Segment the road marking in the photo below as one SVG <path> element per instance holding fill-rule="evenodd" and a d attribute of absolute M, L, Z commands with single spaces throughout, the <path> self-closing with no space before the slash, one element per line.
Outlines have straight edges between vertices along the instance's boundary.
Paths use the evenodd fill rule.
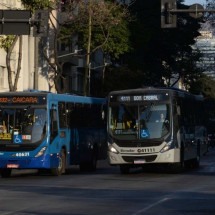
<path fill-rule="evenodd" d="M 169 198 L 164 198 L 160 200 L 150 205 L 149 205 L 146 207 L 140 210 L 135 213 L 131 214 L 134 215 L 139 215 L 143 213 L 156 206 L 164 202 L 169 200 Z"/>
<path fill-rule="evenodd" d="M 32 208 L 28 206 L 29 207 L 24 207 L 18 210 L 9 211 L 5 212 L 1 211 L 1 215 L 9 215 L 14 214 L 18 213 L 16 214 L 20 213 L 18 214 L 24 214 L 22 215 L 26 214 L 30 215 L 30 213 L 25 212 L 27 213 L 21 212 L 24 210 Z"/>

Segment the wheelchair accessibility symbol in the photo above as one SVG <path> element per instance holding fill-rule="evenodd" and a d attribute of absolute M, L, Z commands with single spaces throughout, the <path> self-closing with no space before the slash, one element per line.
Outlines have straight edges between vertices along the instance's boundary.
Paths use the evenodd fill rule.
<path fill-rule="evenodd" d="M 13 141 L 15 144 L 19 144 L 22 143 L 22 135 L 14 135 L 13 137 Z"/>
<path fill-rule="evenodd" d="M 149 132 L 147 130 L 143 129 L 142 131 L 141 129 L 141 138 L 148 138 L 149 136 Z"/>

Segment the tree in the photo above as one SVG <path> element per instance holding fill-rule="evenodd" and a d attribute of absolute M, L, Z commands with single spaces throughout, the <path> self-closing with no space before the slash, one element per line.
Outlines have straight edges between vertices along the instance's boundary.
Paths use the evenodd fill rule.
<path fill-rule="evenodd" d="M 196 80 L 190 84 L 190 92 L 191 92 L 195 94 L 201 94 L 206 98 L 208 98 L 215 99 L 215 80 L 214 80 L 207 76 L 203 74 L 196 79 Z"/>
<path fill-rule="evenodd" d="M 52 7 L 54 3 L 54 1 L 50 0 L 21 0 L 21 1 L 25 8 L 29 10 L 34 11 L 38 9 L 46 9 Z"/>
<path fill-rule="evenodd" d="M 6 63 L 8 74 L 8 79 L 9 91 L 16 91 L 19 77 L 21 69 L 22 51 L 22 45 L 23 41 L 22 36 L 17 36 L 19 35 L 13 36 L 14 35 L 11 35 L 7 36 L 0 36 L 0 48 L 3 48 L 6 52 Z M 18 40 L 19 42 L 19 52 L 18 59 L 17 68 L 12 68 L 11 65 L 11 56 L 14 48 Z M 14 73 L 14 78 L 13 76 Z"/>
<path fill-rule="evenodd" d="M 107 96 L 110 91 L 117 90 L 131 89 L 139 87 L 143 87 L 143 83 L 142 81 L 144 77 L 145 77 L 143 72 L 141 70 L 137 70 L 135 71 L 131 70 L 126 66 L 121 66 L 119 67 L 112 67 L 108 68 L 108 70 L 104 83 L 104 90 L 102 96 Z"/>
<path fill-rule="evenodd" d="M 104 54 L 104 56 L 108 56 L 113 59 L 117 58 L 124 53 L 129 51 L 129 33 L 128 29 L 129 15 L 127 8 L 122 5 L 112 1 L 102 1 L 91 0 L 87 1 L 72 1 L 72 5 L 76 2 L 78 10 L 78 14 L 75 10 L 71 10 L 72 6 L 70 6 L 70 10 L 67 11 L 71 19 L 66 22 L 62 30 L 63 34 L 72 35 L 77 34 L 79 39 L 78 40 L 78 45 L 82 47 L 86 50 L 86 61 L 84 79 L 84 94 L 87 95 L 87 83 L 88 73 L 90 68 L 91 58 L 96 51 L 101 50 Z"/>
<path fill-rule="evenodd" d="M 109 55 L 115 58 L 129 50 L 129 33 L 127 29 L 127 24 L 128 10 L 120 4 L 110 1 L 102 1 L 88 0 L 90 1 L 79 0 L 65 1 L 65 5 L 63 7 L 64 21 L 60 21 L 53 13 L 54 10 L 59 10 L 61 1 L 36 1 L 22 0 L 22 3 L 28 8 L 32 10 L 41 9 L 48 7 L 50 11 L 51 33 L 53 37 L 54 44 L 52 50 L 48 50 L 47 45 L 44 49 L 44 56 L 48 62 L 50 67 L 53 72 L 53 76 L 52 76 L 57 92 L 66 92 L 66 86 L 61 86 L 62 80 L 64 80 L 63 71 L 63 64 L 59 64 L 58 55 L 57 44 L 62 41 L 65 42 L 70 42 L 73 35 L 78 35 L 78 45 L 85 51 L 86 61 L 84 79 L 84 89 L 83 89 L 85 96 L 87 93 L 87 79 L 92 55 L 98 50 L 102 50 L 105 55 Z M 54 58 L 54 62 L 50 60 Z M 49 55 L 45 54 L 49 52 Z"/>
<path fill-rule="evenodd" d="M 131 37 L 133 52 L 129 53 L 125 59 L 126 63 L 129 63 L 129 68 L 133 71 L 137 71 L 141 70 L 144 74 L 142 77 L 142 85 L 158 85 L 162 86 L 171 84 L 168 80 L 177 75 L 178 80 L 179 79 L 183 78 L 186 83 L 189 83 L 189 78 L 192 73 L 198 73 L 199 71 L 193 62 L 199 57 L 199 55 L 193 54 L 191 45 L 195 43 L 195 39 L 199 34 L 200 25 L 199 21 L 192 18 L 187 14 L 178 14 L 178 19 L 177 28 L 165 29 L 161 29 L 160 16 L 160 0 L 146 1 L 137 0 L 131 7 L 131 14 L 136 14 L 136 21 L 131 23 L 130 30 L 132 33 Z M 181 4 L 182 1 L 178 1 L 178 9 L 188 9 L 188 6 Z"/>

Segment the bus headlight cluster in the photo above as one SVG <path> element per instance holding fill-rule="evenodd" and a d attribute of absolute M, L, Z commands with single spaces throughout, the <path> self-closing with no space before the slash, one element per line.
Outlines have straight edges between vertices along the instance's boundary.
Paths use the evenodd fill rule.
<path fill-rule="evenodd" d="M 116 148 L 113 147 L 113 145 L 108 143 L 108 148 L 110 152 L 117 154 L 119 153 Z"/>
<path fill-rule="evenodd" d="M 35 157 L 39 157 L 43 155 L 45 152 L 47 147 L 43 147 L 35 156 Z"/>
<path fill-rule="evenodd" d="M 166 144 L 160 151 L 162 153 L 163 153 L 171 149 L 172 147 L 172 141 L 171 141 L 167 143 Z"/>

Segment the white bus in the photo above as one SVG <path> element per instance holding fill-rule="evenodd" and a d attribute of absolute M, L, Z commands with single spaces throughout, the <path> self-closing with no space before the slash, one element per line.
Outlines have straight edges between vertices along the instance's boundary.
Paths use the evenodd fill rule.
<path fill-rule="evenodd" d="M 118 165 L 122 174 L 129 173 L 131 167 L 143 167 L 150 164 L 158 164 L 167 167 L 172 171 L 181 171 L 188 164 L 194 166 L 199 166 L 200 156 L 207 152 L 207 131 L 204 125 L 203 99 L 201 96 L 193 95 L 185 91 L 173 88 L 156 88 L 148 87 L 148 88 L 114 91 L 109 93 L 108 100 L 108 156 L 110 165 Z"/>

